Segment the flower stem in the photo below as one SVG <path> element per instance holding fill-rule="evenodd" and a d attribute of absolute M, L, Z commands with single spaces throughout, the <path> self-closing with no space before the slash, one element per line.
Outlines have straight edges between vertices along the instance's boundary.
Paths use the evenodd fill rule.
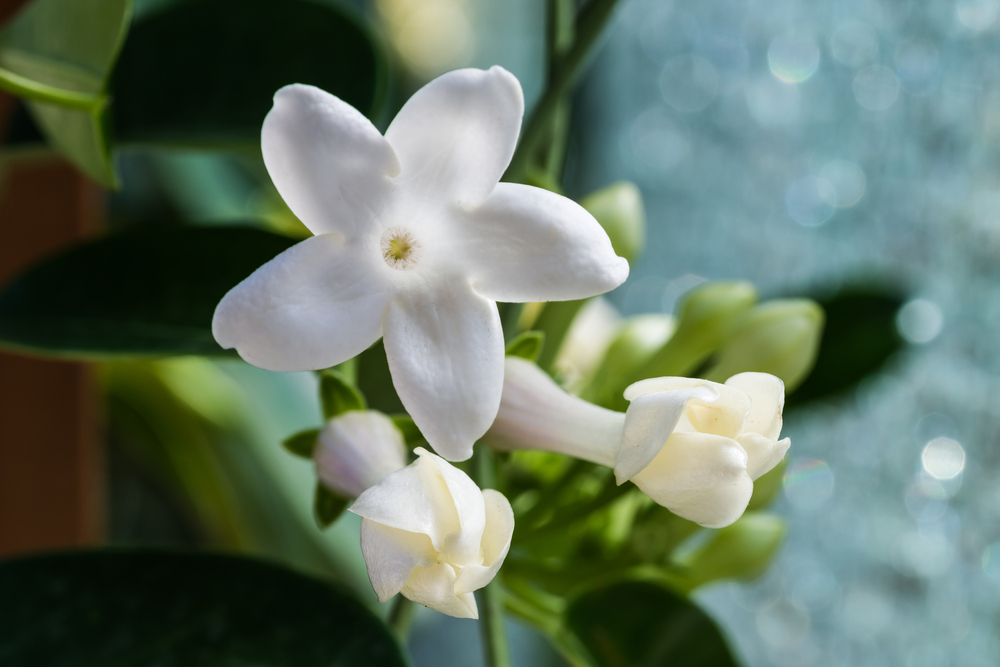
<path fill-rule="evenodd" d="M 18 96 L 31 100 L 53 104 L 60 106 L 90 112 L 94 112 L 107 102 L 103 96 L 79 92 L 60 88 L 41 83 L 20 75 L 5 68 L 0 68 L 0 88 Z"/>
<path fill-rule="evenodd" d="M 401 594 L 397 596 L 389 615 L 387 622 L 401 643 L 405 643 L 413 618 L 415 610 L 415 604 Z"/>
<path fill-rule="evenodd" d="M 504 607 L 498 578 L 494 578 L 488 585 L 479 591 L 480 627 L 485 659 L 487 667 L 510 667 L 509 648 L 506 635 Z M 496 488 L 497 480 L 496 459 L 492 450 L 480 443 L 475 452 L 475 474 L 480 488 Z"/>
<path fill-rule="evenodd" d="M 553 115 L 557 113 L 561 102 L 576 81 L 591 49 L 599 36 L 619 0 L 591 0 L 580 12 L 576 20 L 572 45 L 551 69 L 546 88 L 528 120 L 510 165 L 505 175 L 504 180 L 518 182 L 523 180 L 530 165 L 530 160 L 539 140 L 549 127 Z"/>

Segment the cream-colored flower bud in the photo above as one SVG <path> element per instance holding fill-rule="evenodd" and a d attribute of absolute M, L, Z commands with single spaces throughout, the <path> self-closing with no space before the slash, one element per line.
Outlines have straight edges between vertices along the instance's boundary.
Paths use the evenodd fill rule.
<path fill-rule="evenodd" d="M 380 412 L 372 410 L 351 410 L 331 419 L 320 433 L 313 454 L 317 474 L 323 485 L 344 498 L 356 498 L 387 475 L 406 466 L 406 447 L 403 437 L 390 418 Z"/>
<path fill-rule="evenodd" d="M 409 599 L 446 614 L 464 618 L 479 618 L 473 592 L 489 583 L 497 573 L 509 549 L 514 526 L 513 510 L 506 498 L 495 490 L 480 490 L 466 474 L 438 456 L 417 447 L 418 460 L 403 469 L 390 474 L 359 496 L 349 510 L 363 517 L 361 528 L 361 546 L 371 583 L 381 603 L 398 593 Z"/>

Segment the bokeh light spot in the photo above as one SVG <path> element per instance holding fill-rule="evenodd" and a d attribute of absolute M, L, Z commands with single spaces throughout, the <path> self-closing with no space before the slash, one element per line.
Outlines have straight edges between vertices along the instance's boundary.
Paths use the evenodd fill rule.
<path fill-rule="evenodd" d="M 820 59 L 820 52 L 816 43 L 811 37 L 798 33 L 790 33 L 778 37 L 772 41 L 768 51 L 768 61 L 771 72 L 780 80 L 786 83 L 801 83 L 811 78 L 817 71 Z"/>
<path fill-rule="evenodd" d="M 786 210 L 793 220 L 806 227 L 815 227 L 827 222 L 834 213 L 835 207 L 829 202 L 837 200 L 837 194 L 832 184 L 826 180 L 812 176 L 806 176 L 791 183 L 786 190 L 785 199 Z"/>
<path fill-rule="evenodd" d="M 943 315 L 939 307 L 934 303 L 925 299 L 915 299 L 906 303 L 897 313 L 896 322 L 897 329 L 904 339 L 913 344 L 920 344 L 927 343 L 935 339 L 941 332 L 943 325 Z"/>
<path fill-rule="evenodd" d="M 889 68 L 879 65 L 871 65 L 859 71 L 854 80 L 853 87 L 855 98 L 860 105 L 866 109 L 873 111 L 879 111 L 887 109 L 896 101 L 899 91 L 899 82 L 894 72 Z"/>
<path fill-rule="evenodd" d="M 925 445 L 921 457 L 921 462 L 924 469 L 929 475 L 938 480 L 946 480 L 955 478 L 964 471 L 966 460 L 965 450 L 958 442 L 949 438 L 940 437 L 930 441 Z"/>

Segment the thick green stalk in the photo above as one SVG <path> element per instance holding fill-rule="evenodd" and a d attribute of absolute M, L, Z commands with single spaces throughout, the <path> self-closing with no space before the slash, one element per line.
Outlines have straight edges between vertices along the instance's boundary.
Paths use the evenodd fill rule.
<path fill-rule="evenodd" d="M 396 598 L 387 620 L 388 624 L 396 635 L 401 644 L 405 644 L 413 618 L 415 610 L 415 604 L 411 601 L 400 594 Z"/>
<path fill-rule="evenodd" d="M 599 36 L 619 0 L 591 0 L 578 15 L 574 28 L 575 36 L 571 46 L 562 58 L 552 67 L 545 91 L 532 113 L 522 133 L 520 142 L 505 175 L 504 180 L 518 182 L 524 179 L 530 165 L 531 157 L 540 139 L 550 127 L 552 117 L 557 112 L 561 102 L 576 81 L 591 49 Z"/>
<path fill-rule="evenodd" d="M 495 578 L 488 585 L 479 591 L 479 602 L 480 624 L 485 659 L 487 667 L 511 667 L 509 649 L 506 633 L 504 608 L 500 580 Z M 475 451 L 475 474 L 480 488 L 496 488 L 497 484 L 496 462 L 494 452 L 480 443 Z"/>

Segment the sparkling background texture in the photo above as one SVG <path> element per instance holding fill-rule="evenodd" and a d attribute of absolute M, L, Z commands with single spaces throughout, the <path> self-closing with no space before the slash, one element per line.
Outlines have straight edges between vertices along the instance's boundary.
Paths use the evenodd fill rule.
<path fill-rule="evenodd" d="M 770 573 L 751 585 L 723 584 L 700 592 L 699 599 L 726 628 L 746 663 L 752 667 L 861 666 L 933 667 L 995 665 L 1000 649 L 1000 459 L 996 447 L 1000 424 L 1000 282 L 1000 26 L 997 1 L 928 2 L 707 0 L 702 2 L 626 1 L 579 95 L 568 188 L 576 196 L 625 177 L 641 186 L 650 222 L 649 245 L 628 283 L 611 297 L 626 314 L 672 310 L 679 294 L 702 279 L 748 279 L 766 295 L 787 295 L 874 278 L 902 285 L 912 297 L 896 320 L 909 346 L 851 394 L 789 414 L 785 432 L 793 441 L 783 497 L 772 508 L 790 521 L 788 543 Z"/>

